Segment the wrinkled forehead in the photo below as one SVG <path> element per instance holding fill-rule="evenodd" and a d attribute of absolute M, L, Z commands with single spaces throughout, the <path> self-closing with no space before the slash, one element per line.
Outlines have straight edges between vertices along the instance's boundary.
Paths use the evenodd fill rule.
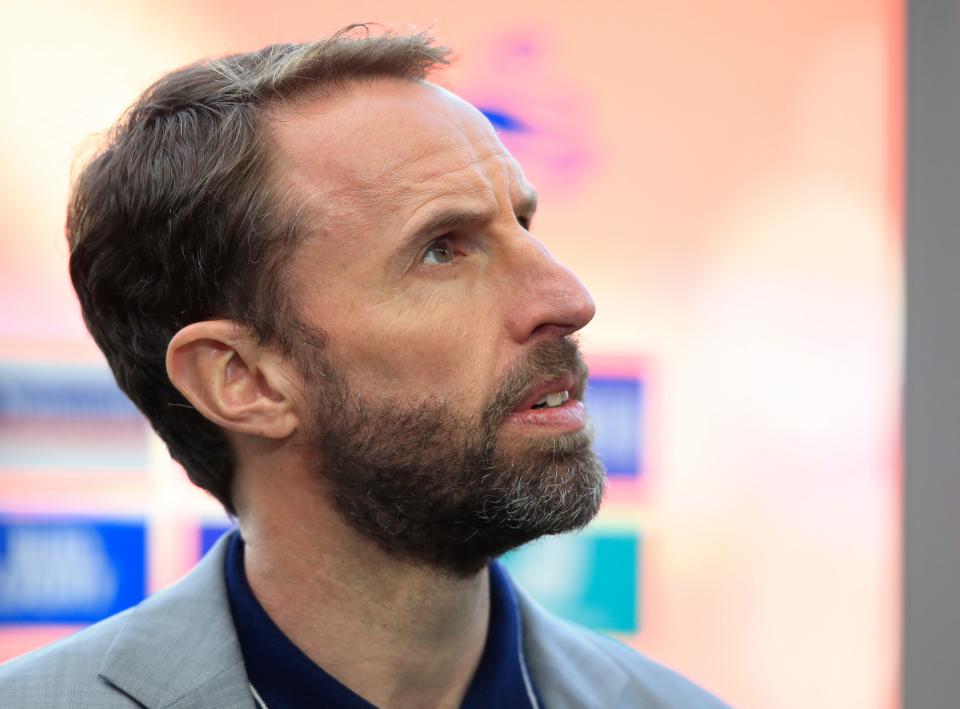
<path fill-rule="evenodd" d="M 329 206 L 357 201 L 367 203 L 444 184 L 466 189 L 490 189 L 494 183 L 507 184 L 524 180 L 518 165 L 504 148 L 486 118 L 472 105 L 438 86 L 426 82 L 391 79 L 378 79 L 354 84 L 328 96 L 300 100 L 275 111 L 271 117 L 271 137 L 277 148 L 279 178 L 302 194 L 321 199 Z"/>

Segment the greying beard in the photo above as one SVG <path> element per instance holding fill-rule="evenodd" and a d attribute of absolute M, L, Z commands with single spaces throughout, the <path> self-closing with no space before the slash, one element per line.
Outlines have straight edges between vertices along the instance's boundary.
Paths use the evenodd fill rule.
<path fill-rule="evenodd" d="M 599 510 L 606 473 L 592 449 L 592 431 L 587 430 L 546 437 L 537 437 L 506 450 L 498 444 L 498 433 L 507 415 L 535 383 L 576 373 L 584 383 L 587 372 L 574 341 L 567 339 L 538 343 L 522 364 L 497 384 L 495 396 L 476 421 L 455 413 L 446 401 L 428 400 L 413 408 L 398 401 L 366 401 L 327 367 L 316 397 L 321 406 L 316 421 L 313 444 L 317 461 L 316 478 L 331 494 L 337 509 L 348 523 L 390 555 L 461 576 L 473 575 L 498 555 L 541 536 L 575 530 L 587 524 Z"/>

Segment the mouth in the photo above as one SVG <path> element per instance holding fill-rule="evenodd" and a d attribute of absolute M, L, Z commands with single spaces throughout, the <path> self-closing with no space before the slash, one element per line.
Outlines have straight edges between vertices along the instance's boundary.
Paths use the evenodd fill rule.
<path fill-rule="evenodd" d="M 564 391 L 551 393 L 545 396 L 530 408 L 532 409 L 549 408 L 554 408 L 559 406 L 570 399 L 570 395 L 568 390 L 562 390 Z"/>
<path fill-rule="evenodd" d="M 551 409 L 561 407 L 570 400 L 579 401 L 582 397 L 583 386 L 574 375 L 569 375 L 539 385 L 530 391 L 510 413 L 520 413 L 531 410 Z"/>
<path fill-rule="evenodd" d="M 586 410 L 582 401 L 584 386 L 583 381 L 573 375 L 549 381 L 535 387 L 508 416 L 506 423 L 509 429 L 524 430 L 530 433 L 554 434 L 578 431 L 587 425 Z"/>

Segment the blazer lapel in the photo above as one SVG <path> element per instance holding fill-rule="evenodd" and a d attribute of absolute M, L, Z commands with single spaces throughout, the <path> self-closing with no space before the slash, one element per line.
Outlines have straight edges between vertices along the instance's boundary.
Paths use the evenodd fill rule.
<path fill-rule="evenodd" d="M 111 646 L 100 668 L 100 676 L 144 706 L 153 709 L 176 705 L 178 709 L 224 707 L 253 709 L 254 705 L 233 623 L 224 578 L 224 565 L 227 534 L 183 580 L 136 606 Z"/>
<path fill-rule="evenodd" d="M 514 584 L 519 605 L 522 625 L 524 659 L 528 665 L 535 684 L 548 709 L 558 709 L 578 707 L 618 707 L 629 681 L 627 673 L 603 651 L 591 634 L 551 615 L 542 608 Z"/>

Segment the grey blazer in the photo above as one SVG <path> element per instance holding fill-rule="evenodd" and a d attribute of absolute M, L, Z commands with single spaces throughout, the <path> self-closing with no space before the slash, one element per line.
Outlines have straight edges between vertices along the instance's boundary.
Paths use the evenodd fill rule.
<path fill-rule="evenodd" d="M 0 706 L 4 709 L 129 709 L 133 707 L 195 709 L 256 709 L 231 616 L 224 577 L 226 539 L 222 539 L 183 580 L 126 611 L 94 625 L 62 641 L 0 665 Z M 725 705 L 680 676 L 615 641 L 553 617 L 518 590 L 523 630 L 523 651 L 535 683 L 548 709 L 613 708 L 722 709 Z"/>

